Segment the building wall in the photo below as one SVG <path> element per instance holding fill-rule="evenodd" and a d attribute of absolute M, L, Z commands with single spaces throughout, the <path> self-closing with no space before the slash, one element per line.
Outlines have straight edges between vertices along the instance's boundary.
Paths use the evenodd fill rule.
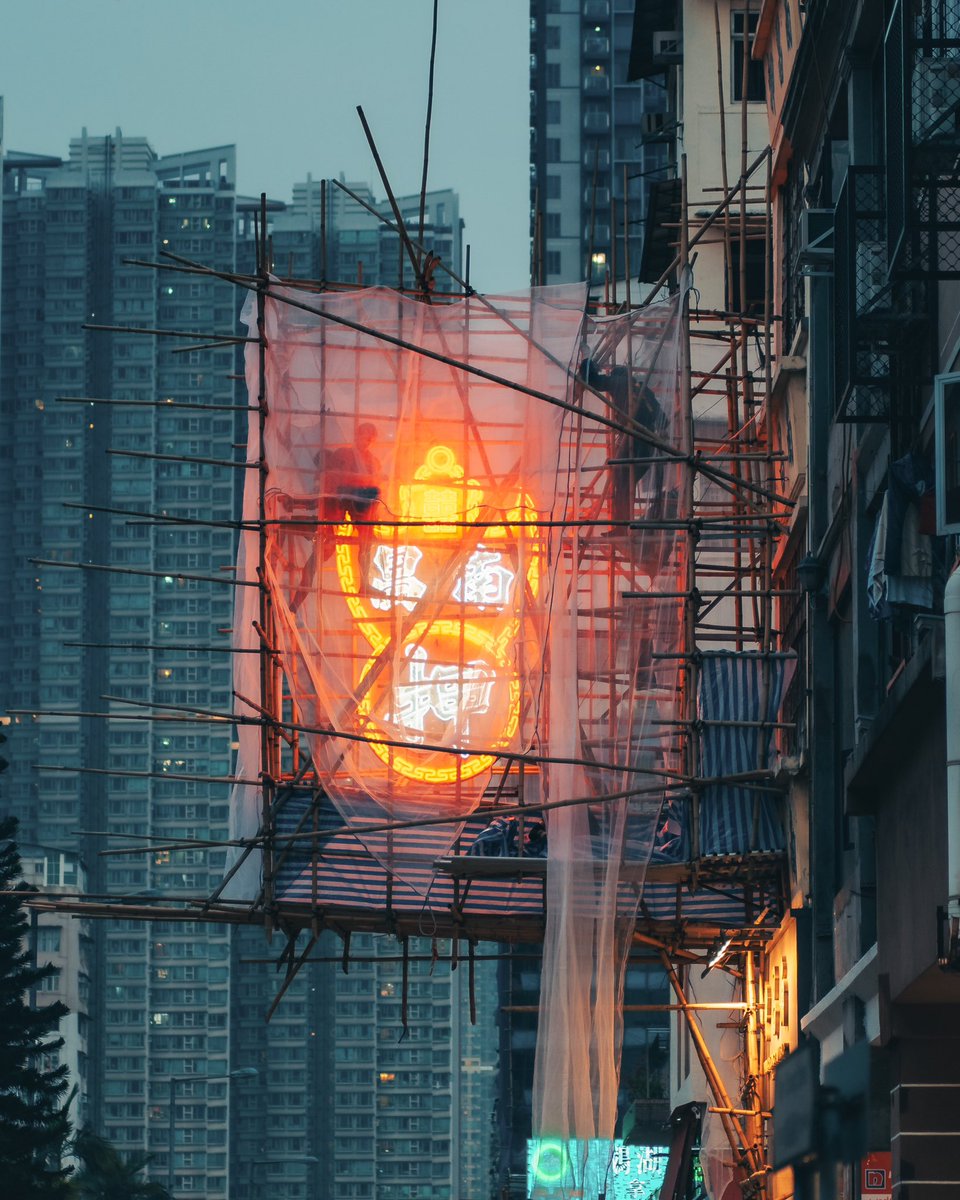
<path fill-rule="evenodd" d="M 867 567 L 881 503 L 891 487 L 889 467 L 908 453 L 932 456 L 932 377 L 954 361 L 955 282 L 935 277 L 951 272 L 949 243 L 916 260 L 924 171 L 950 150 L 947 144 L 928 146 L 922 161 L 912 141 L 919 135 L 909 113 L 920 74 L 909 39 L 925 20 L 946 23 L 948 41 L 957 37 L 951 4 L 849 6 L 828 1 L 807 6 L 803 36 L 770 122 L 781 156 L 784 190 L 795 175 L 795 193 L 829 235 L 806 260 L 784 256 L 782 296 L 789 296 L 800 271 L 808 271 L 805 320 L 797 330 L 806 365 L 806 394 L 793 410 L 809 417 L 809 564 L 819 569 L 808 608 L 810 729 L 802 749 L 809 770 L 812 938 L 807 948 L 814 980 L 801 1023 L 820 1043 L 825 1061 L 864 1040 L 886 1051 L 891 1078 L 874 1080 L 872 1099 L 884 1116 L 871 1130 L 871 1148 L 893 1152 L 893 1195 L 901 1197 L 957 1187 L 955 1107 L 939 1104 L 956 1082 L 954 1044 L 945 1006 L 958 1001 L 955 976 L 937 967 L 938 908 L 946 902 L 946 794 L 940 571 L 935 571 L 932 602 L 900 604 L 876 618 L 869 613 Z M 887 205 L 902 178 L 911 180 L 905 256 L 887 261 L 884 279 L 869 293 L 877 318 L 865 316 L 866 283 L 856 272 L 865 241 L 887 248 L 893 221 Z M 897 84 L 890 67 L 902 59 L 883 44 L 897 35 L 888 18 L 899 7 L 909 41 L 901 50 L 910 80 L 897 113 L 885 113 L 884 98 Z M 854 193 L 857 178 L 877 178 L 876 203 Z M 956 546 L 949 540 L 931 548 L 949 571 Z M 898 144 L 896 130 L 906 108 L 906 147 Z M 854 1166 L 841 1170 L 848 1193 L 853 1188 Z M 872 381 L 863 366 L 879 348 Z M 784 4 L 768 6 L 775 22 L 783 19 Z M 957 44 L 937 53 L 954 60 Z M 782 220 L 781 235 L 787 240 L 791 222 Z"/>
<path fill-rule="evenodd" d="M 885 757 L 883 779 L 875 781 L 877 861 L 877 934 L 883 970 L 888 974 L 891 1000 L 896 1001 L 929 971 L 937 975 L 937 906 L 943 903 L 947 890 L 947 851 L 944 836 L 947 809 L 945 731 L 942 687 L 932 682 L 915 694 L 911 705 L 921 709 L 926 719 L 909 721 L 910 713 L 899 714 L 909 722 L 909 734 L 899 722 L 887 732 L 902 746 L 902 751 Z"/>
<path fill-rule="evenodd" d="M 55 913 L 31 912 L 31 923 L 26 948 L 37 966 L 53 966 L 56 970 L 28 1000 L 33 1008 L 61 1001 L 70 1011 L 59 1021 L 58 1032 L 65 1042 L 61 1048 L 45 1056 L 47 1068 L 67 1064 L 71 1087 L 77 1088 L 69 1113 L 76 1128 L 82 1127 L 90 1117 L 89 1076 L 89 1029 L 93 1008 L 91 992 L 91 923 Z M 84 887 L 85 873 L 77 855 L 20 844 L 23 881 L 31 887 L 39 887 L 53 894 L 68 894 Z"/>
<path fill-rule="evenodd" d="M 734 99 L 731 59 L 732 13 L 743 11 L 743 6 L 724 0 L 719 4 L 721 70 L 723 93 L 722 109 L 719 94 L 717 33 L 713 3 L 708 0 L 684 0 L 682 7 L 683 37 L 683 65 L 680 69 L 678 119 L 680 131 L 677 153 L 686 155 L 689 210 L 692 234 L 697 230 L 697 212 L 711 212 L 722 198 L 724 179 L 728 188 L 735 186 L 742 173 L 769 144 L 765 105 L 761 100 L 747 104 L 745 143 L 743 136 L 741 101 Z M 694 279 L 704 308 L 728 309 L 722 224 L 697 247 Z M 747 213 L 763 217 L 766 171 L 762 168 L 751 177 L 747 205 Z M 739 209 L 734 205 L 730 235 L 739 250 Z M 726 130 L 725 177 L 721 155 L 721 119 Z"/>

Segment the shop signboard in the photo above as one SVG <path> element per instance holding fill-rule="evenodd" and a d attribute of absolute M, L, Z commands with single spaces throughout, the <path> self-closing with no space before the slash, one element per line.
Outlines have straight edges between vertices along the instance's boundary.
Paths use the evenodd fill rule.
<path fill-rule="evenodd" d="M 892 1153 L 888 1151 L 875 1151 L 867 1154 L 860 1164 L 860 1187 L 859 1200 L 892 1200 Z"/>

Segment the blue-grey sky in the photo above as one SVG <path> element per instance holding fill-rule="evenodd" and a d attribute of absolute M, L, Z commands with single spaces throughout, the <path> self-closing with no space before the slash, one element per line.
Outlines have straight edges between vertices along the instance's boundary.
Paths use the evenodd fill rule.
<path fill-rule="evenodd" d="M 5 4 L 0 33 L 0 82 L 7 149 L 67 155 L 69 139 L 86 126 L 92 136 L 122 129 L 125 135 L 145 135 L 159 154 L 233 142 L 237 145 L 239 190 L 289 200 L 294 181 L 344 172 L 348 178 L 367 180 L 383 194 L 355 109 L 362 104 L 394 189 L 400 194 L 419 190 L 433 0 L 133 0 L 22 0 Z M 519 288 L 528 282 L 528 6 L 525 0 L 441 0 L 429 183 L 458 188 L 472 252 L 472 282 L 487 292 Z"/>

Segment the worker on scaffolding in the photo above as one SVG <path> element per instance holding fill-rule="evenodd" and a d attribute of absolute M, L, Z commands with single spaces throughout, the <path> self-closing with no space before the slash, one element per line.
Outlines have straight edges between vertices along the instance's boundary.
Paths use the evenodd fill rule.
<path fill-rule="evenodd" d="M 579 375 L 581 380 L 596 391 L 603 392 L 610 398 L 613 417 L 630 430 L 615 433 L 611 458 L 615 460 L 611 468 L 611 520 L 628 523 L 634 518 L 633 509 L 637 485 L 652 465 L 656 456 L 656 447 L 645 435 L 649 434 L 656 438 L 662 437 L 668 423 L 654 393 L 645 381 L 632 380 L 628 366 L 615 365 L 604 373 L 592 358 L 585 358 L 581 365 Z"/>
<path fill-rule="evenodd" d="M 581 364 L 579 376 L 584 383 L 609 397 L 613 416 L 625 429 L 614 433 L 611 446 L 610 509 L 614 536 L 625 534 L 630 523 L 638 519 L 634 509 L 638 484 L 647 474 L 651 466 L 655 466 L 655 477 L 648 517 L 662 514 L 670 499 L 662 493 L 662 475 L 656 446 L 649 436 L 659 440 L 665 436 L 668 422 L 661 406 L 645 379 L 631 378 L 630 369 L 624 365 L 614 365 L 607 371 L 601 370 L 593 359 L 587 357 Z M 657 683 L 653 659 L 653 639 L 651 631 L 638 629 L 635 634 L 635 686 L 638 693 L 656 690 Z M 641 539 L 647 550 L 647 572 L 651 578 L 657 575 L 662 564 L 662 544 L 660 538 Z M 626 539 L 633 548 L 635 541 L 634 535 Z"/>
<path fill-rule="evenodd" d="M 334 552 L 334 525 L 348 519 L 356 529 L 361 592 L 367 590 L 373 540 L 372 514 L 381 494 L 379 482 L 380 463 L 372 449 L 377 439 L 377 427 L 369 421 L 358 425 L 354 443 L 322 451 L 317 457 L 317 465 L 323 464 L 318 505 L 319 522 L 309 557 L 301 570 L 299 584 L 291 599 L 290 610 L 295 613 L 313 586 L 319 548 L 321 562 L 326 562 Z"/>

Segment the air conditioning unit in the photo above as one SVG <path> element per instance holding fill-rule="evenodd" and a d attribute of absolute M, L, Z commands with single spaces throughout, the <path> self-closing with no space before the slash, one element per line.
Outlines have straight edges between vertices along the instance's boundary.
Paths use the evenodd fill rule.
<path fill-rule="evenodd" d="M 948 139 L 956 136 L 960 130 L 960 57 L 944 58 L 922 58 L 917 61 L 912 80 L 912 129 L 914 140 L 918 142 Z"/>
<path fill-rule="evenodd" d="M 664 64 L 679 63 L 682 57 L 682 35 L 676 31 L 658 31 L 652 33 L 652 57 L 655 62 Z"/>
<path fill-rule="evenodd" d="M 810 269 L 818 265 L 828 265 L 833 262 L 834 250 L 834 228 L 835 214 L 833 209 L 824 209 L 804 208 L 800 214 L 797 262 L 803 269 Z"/>
<path fill-rule="evenodd" d="M 877 241 L 863 241 L 856 244 L 855 259 L 855 287 L 856 313 L 860 315 L 877 312 L 885 306 L 885 296 L 887 289 L 887 247 L 885 242 Z"/>

